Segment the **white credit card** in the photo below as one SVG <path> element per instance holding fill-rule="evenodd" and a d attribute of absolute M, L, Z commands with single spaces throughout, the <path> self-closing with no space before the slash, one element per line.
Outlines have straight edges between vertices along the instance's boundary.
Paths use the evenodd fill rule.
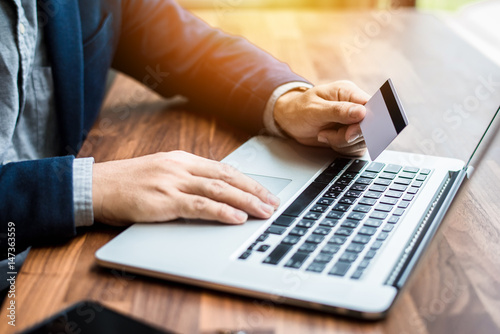
<path fill-rule="evenodd" d="M 408 124 L 407 118 L 397 94 L 390 79 L 388 79 L 382 86 L 370 99 L 365 105 L 366 109 L 366 116 L 360 123 L 361 130 L 366 143 L 369 155 L 372 161 L 376 159 Z"/>

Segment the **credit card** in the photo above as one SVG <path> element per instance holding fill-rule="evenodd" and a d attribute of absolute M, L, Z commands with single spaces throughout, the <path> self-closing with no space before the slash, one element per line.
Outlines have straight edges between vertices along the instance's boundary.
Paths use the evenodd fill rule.
<path fill-rule="evenodd" d="M 371 160 L 375 160 L 387 147 L 407 125 L 408 121 L 404 110 L 392 83 L 391 79 L 388 79 L 374 95 L 370 99 L 365 105 L 366 109 L 366 116 L 360 123 L 361 129 Z"/>

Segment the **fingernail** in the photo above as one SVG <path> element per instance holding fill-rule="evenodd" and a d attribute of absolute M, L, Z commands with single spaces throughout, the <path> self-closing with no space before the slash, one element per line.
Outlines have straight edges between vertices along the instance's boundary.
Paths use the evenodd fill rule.
<path fill-rule="evenodd" d="M 348 143 L 351 143 L 358 139 L 360 136 L 360 134 L 356 133 L 352 135 L 348 138 Z"/>
<path fill-rule="evenodd" d="M 354 118 L 358 118 L 360 115 L 362 106 L 352 106 L 349 110 L 349 117 Z"/>
<path fill-rule="evenodd" d="M 322 136 L 318 136 L 318 140 L 317 138 L 318 142 L 320 142 L 326 144 L 328 144 L 328 141 L 326 137 Z"/>
<path fill-rule="evenodd" d="M 260 204 L 262 210 L 265 213 L 269 215 L 270 215 L 274 212 L 275 208 L 267 204 L 263 203 L 261 203 L 261 206 Z"/>
<path fill-rule="evenodd" d="M 236 218 L 239 223 L 243 223 L 248 219 L 248 215 L 244 212 L 239 210 L 234 210 L 234 217 Z"/>
<path fill-rule="evenodd" d="M 268 204 L 269 202 L 272 206 L 277 207 L 280 205 L 280 199 L 276 196 L 271 193 L 269 193 L 268 196 Z"/>

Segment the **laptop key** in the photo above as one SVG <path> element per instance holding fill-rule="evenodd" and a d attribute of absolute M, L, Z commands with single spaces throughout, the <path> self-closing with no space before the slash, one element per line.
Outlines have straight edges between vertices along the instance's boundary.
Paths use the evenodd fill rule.
<path fill-rule="evenodd" d="M 370 259 L 374 258 L 374 257 L 376 254 L 376 250 L 369 250 L 365 255 L 365 259 Z"/>
<path fill-rule="evenodd" d="M 330 233 L 331 229 L 332 228 L 326 227 L 320 227 L 316 228 L 313 232 L 313 234 L 324 235 L 326 235 Z"/>
<path fill-rule="evenodd" d="M 257 238 L 256 242 L 260 242 L 264 241 L 268 238 L 269 234 L 264 233 L 262 234 Z"/>
<path fill-rule="evenodd" d="M 429 169 L 422 169 L 420 173 L 424 175 L 426 175 L 430 174 L 431 170 Z"/>
<path fill-rule="evenodd" d="M 340 249 L 340 247 L 339 245 L 327 244 L 326 247 L 325 245 L 321 251 L 321 253 L 333 254 L 337 253 Z"/>
<path fill-rule="evenodd" d="M 396 198 L 392 198 L 384 196 L 381 200 L 380 203 L 385 204 L 391 205 L 395 205 L 398 201 L 398 199 Z"/>
<path fill-rule="evenodd" d="M 285 267 L 293 268 L 298 269 L 305 261 L 309 255 L 309 253 L 296 252 L 290 259 L 289 259 L 285 265 Z"/>
<path fill-rule="evenodd" d="M 374 250 L 378 250 L 382 246 L 383 242 L 379 240 L 377 240 L 371 245 L 370 249 Z"/>
<path fill-rule="evenodd" d="M 352 279 L 358 279 L 362 276 L 363 272 L 364 271 L 360 269 L 356 269 L 352 275 L 351 276 Z"/>
<path fill-rule="evenodd" d="M 314 262 L 310 264 L 306 270 L 309 271 L 319 273 L 321 273 L 324 269 L 327 264 L 328 263 L 322 263 Z"/>
<path fill-rule="evenodd" d="M 345 212 L 349 210 L 350 206 L 351 205 L 343 204 L 336 204 L 333 208 L 333 210 L 338 211 L 340 211 Z"/>
<path fill-rule="evenodd" d="M 347 251 L 345 251 L 341 256 L 339 259 L 339 261 L 344 262 L 353 262 L 357 259 L 358 255 L 358 253 L 351 252 Z"/>
<path fill-rule="evenodd" d="M 312 252 L 316 249 L 317 245 L 318 244 L 312 243 L 303 243 L 299 248 L 298 252 L 299 251 L 301 252 L 305 252 L 309 253 Z"/>
<path fill-rule="evenodd" d="M 283 215 L 295 217 L 299 216 L 312 201 L 324 190 L 325 186 L 324 184 L 316 182 L 312 182 L 294 201 L 283 213 Z"/>
<path fill-rule="evenodd" d="M 346 250 L 351 252 L 360 253 L 364 248 L 364 244 L 356 243 L 351 243 L 347 248 Z"/>
<path fill-rule="evenodd" d="M 420 168 L 415 167 L 411 167 L 407 166 L 405 168 L 404 166 L 403 172 L 412 173 L 418 173 L 419 169 Z"/>
<path fill-rule="evenodd" d="M 374 219 L 368 218 L 364 224 L 364 226 L 373 227 L 377 228 L 381 225 L 383 221 L 382 220 Z"/>
<path fill-rule="evenodd" d="M 367 268 L 370 262 L 369 259 L 363 259 L 358 266 L 358 268 L 363 269 Z"/>
<path fill-rule="evenodd" d="M 325 212 L 328 208 L 328 206 L 315 204 L 311 207 L 310 211 L 321 213 Z"/>
<path fill-rule="evenodd" d="M 369 242 L 371 238 L 369 237 L 371 236 L 363 235 L 358 234 L 353 238 L 352 242 L 356 243 L 365 244 Z"/>
<path fill-rule="evenodd" d="M 321 226 L 330 227 L 335 227 L 339 220 L 326 218 L 322 220 L 319 225 Z"/>
<path fill-rule="evenodd" d="M 360 221 L 352 220 L 346 220 L 340 225 L 343 227 L 352 228 L 356 228 L 358 226 L 359 222 Z"/>
<path fill-rule="evenodd" d="M 307 213 L 304 217 L 306 219 L 316 220 L 320 218 L 321 214 L 322 213 L 314 212 L 311 211 Z"/>
<path fill-rule="evenodd" d="M 393 207 L 392 205 L 382 204 L 378 204 L 375 208 L 376 211 L 389 212 L 391 211 Z"/>
<path fill-rule="evenodd" d="M 323 205 L 327 206 L 331 205 L 334 201 L 334 200 L 330 198 L 326 198 L 322 197 L 324 198 L 319 199 L 316 204 L 319 205 Z"/>
<path fill-rule="evenodd" d="M 413 180 L 399 177 L 397 178 L 396 178 L 394 182 L 398 184 L 407 185 L 409 185 L 412 181 Z"/>
<path fill-rule="evenodd" d="M 418 192 L 418 188 L 416 187 L 410 187 L 407 192 L 407 194 L 416 194 Z"/>
<path fill-rule="evenodd" d="M 257 250 L 259 252 L 263 252 L 267 251 L 270 247 L 270 245 L 264 244 L 265 245 L 261 245 Z"/>
<path fill-rule="evenodd" d="M 337 262 L 330 271 L 329 274 L 332 275 L 340 276 L 344 276 L 349 269 L 351 265 L 351 263 L 347 262 Z"/>
<path fill-rule="evenodd" d="M 347 218 L 350 219 L 357 220 L 361 220 L 365 217 L 365 213 L 357 212 L 353 212 L 349 214 Z"/>
<path fill-rule="evenodd" d="M 332 236 L 328 242 L 328 244 L 341 245 L 343 245 L 345 242 L 347 238 L 343 235 L 339 235 L 335 234 L 336 235 Z"/>
<path fill-rule="evenodd" d="M 385 164 L 383 163 L 376 162 L 372 162 L 366 169 L 366 171 L 371 172 L 377 173 L 381 171 L 384 168 Z"/>
<path fill-rule="evenodd" d="M 385 186 L 389 186 L 391 183 L 392 182 L 391 179 L 390 179 L 379 178 L 374 181 L 374 184 L 379 185 Z"/>
<path fill-rule="evenodd" d="M 364 196 L 366 198 L 377 199 L 381 197 L 381 193 L 380 192 L 368 191 L 367 191 Z"/>
<path fill-rule="evenodd" d="M 281 235 L 286 231 L 286 229 L 285 227 L 275 226 L 271 225 L 266 231 L 266 233 Z"/>
<path fill-rule="evenodd" d="M 356 206 L 353 209 L 353 211 L 358 212 L 367 213 L 371 210 L 371 206 L 361 205 L 360 204 Z"/>
<path fill-rule="evenodd" d="M 385 212 L 375 211 L 370 214 L 370 218 L 379 219 L 383 220 L 384 219 L 389 215 Z"/>
<path fill-rule="evenodd" d="M 239 258 L 240 259 L 244 260 L 248 258 L 251 254 L 251 251 L 248 250 L 244 252 Z"/>
<path fill-rule="evenodd" d="M 384 172 L 389 173 L 396 174 L 401 170 L 402 166 L 394 164 L 390 164 L 388 165 L 387 165 L 384 171 Z"/>
<path fill-rule="evenodd" d="M 300 237 L 299 237 L 292 235 L 288 235 L 283 239 L 282 243 L 285 244 L 295 245 L 296 244 L 300 241 Z"/>
<path fill-rule="evenodd" d="M 415 174 L 411 173 L 403 172 L 398 175 L 398 176 L 402 178 L 413 179 L 415 176 Z"/>
<path fill-rule="evenodd" d="M 398 216 L 394 216 L 395 215 L 391 216 L 388 220 L 388 223 L 395 224 L 399 221 L 399 217 Z"/>
<path fill-rule="evenodd" d="M 389 189 L 392 190 L 403 192 L 407 189 L 407 186 L 400 184 L 395 184 L 391 185 Z"/>
<path fill-rule="evenodd" d="M 401 197 L 403 193 L 402 192 L 389 190 L 389 191 L 386 192 L 385 196 L 390 197 L 396 198 L 400 198 Z"/>
<path fill-rule="evenodd" d="M 415 180 L 418 181 L 422 181 L 422 182 L 426 180 L 426 175 L 423 175 L 421 174 L 417 176 Z"/>
<path fill-rule="evenodd" d="M 393 180 L 396 176 L 396 174 L 393 174 L 384 172 L 380 174 L 379 178 L 384 179 Z"/>
<path fill-rule="evenodd" d="M 387 186 L 379 185 L 374 185 L 372 186 L 371 186 L 369 190 L 371 191 L 380 192 L 384 192 L 387 188 Z"/>
<path fill-rule="evenodd" d="M 385 225 L 382 230 L 384 232 L 391 232 L 393 230 L 394 226 L 395 225 L 387 224 L 389 225 Z"/>
<path fill-rule="evenodd" d="M 377 178 L 378 174 L 377 173 L 369 172 L 363 172 L 360 176 L 364 178 L 374 179 Z"/>
<path fill-rule="evenodd" d="M 355 159 L 347 169 L 346 172 L 355 173 L 359 173 L 368 162 L 364 160 L 356 159 Z"/>
<path fill-rule="evenodd" d="M 378 233 L 380 234 L 378 235 L 376 240 L 382 240 L 380 241 L 386 240 L 389 234 L 388 232 L 380 232 L 382 233 Z"/>
<path fill-rule="evenodd" d="M 423 182 L 421 181 L 414 181 L 411 185 L 412 187 L 416 187 L 418 188 L 422 186 Z"/>
<path fill-rule="evenodd" d="M 349 190 L 345 193 L 345 196 L 359 198 L 362 193 L 361 191 Z"/>
<path fill-rule="evenodd" d="M 333 210 L 331 211 L 327 214 L 327 218 L 335 219 L 339 219 L 343 217 L 345 213 L 344 212 L 336 211 Z"/>
<path fill-rule="evenodd" d="M 355 182 L 355 184 L 359 184 L 370 185 L 373 181 L 372 179 L 360 177 L 361 178 L 358 178 Z"/>
<path fill-rule="evenodd" d="M 285 227 L 291 226 L 294 221 L 296 218 L 283 215 L 280 215 L 273 223 L 272 225 L 287 226 Z"/>
<path fill-rule="evenodd" d="M 311 243 L 319 244 L 320 243 L 323 241 L 324 237 L 323 235 L 313 234 L 307 238 L 306 242 Z"/>
<path fill-rule="evenodd" d="M 408 207 L 410 203 L 409 201 L 403 201 L 405 200 L 401 201 L 398 205 L 398 208 L 402 208 L 404 209 Z"/>
<path fill-rule="evenodd" d="M 349 206 L 355 203 L 356 199 L 356 198 L 344 196 L 343 198 L 339 200 L 339 204 L 342 204 L 349 205 Z"/>
<path fill-rule="evenodd" d="M 367 205 L 372 206 L 376 203 L 376 199 L 374 199 L 363 197 L 363 198 L 359 200 L 359 204 Z"/>
<path fill-rule="evenodd" d="M 375 234 L 377 230 L 377 229 L 372 227 L 362 226 L 358 233 L 361 234 L 366 235 L 370 235 L 370 236 Z"/>
<path fill-rule="evenodd" d="M 293 246 L 294 245 L 279 243 L 281 244 L 277 245 L 264 261 L 264 263 L 269 264 L 277 265 L 283 258 L 290 250 Z"/>
<path fill-rule="evenodd" d="M 406 201 L 410 201 L 413 200 L 414 196 L 415 195 L 409 194 L 407 194 L 403 196 L 402 200 Z"/>
<path fill-rule="evenodd" d="M 322 262 L 327 263 L 331 261 L 333 257 L 333 254 L 323 253 L 319 253 L 314 260 L 314 262 Z"/>
<path fill-rule="evenodd" d="M 404 209 L 400 208 L 397 208 L 393 213 L 393 215 L 398 216 L 400 216 L 404 214 Z"/>
<path fill-rule="evenodd" d="M 297 223 L 296 227 L 308 228 L 314 225 L 315 223 L 315 221 L 313 220 L 302 219 Z"/>
<path fill-rule="evenodd" d="M 350 187 L 350 190 L 359 191 L 364 191 L 367 187 L 367 185 L 359 184 L 355 184 Z"/>
<path fill-rule="evenodd" d="M 340 236 L 347 236 L 351 235 L 351 234 L 353 230 L 350 228 L 342 227 L 338 229 L 334 234 Z"/>
<path fill-rule="evenodd" d="M 324 197 L 333 199 L 337 198 L 340 194 L 340 192 L 331 191 L 327 191 L 327 192 L 323 194 Z"/>
<path fill-rule="evenodd" d="M 305 235 L 308 231 L 308 229 L 299 227 L 294 227 L 290 232 L 289 234 L 292 235 L 298 236 L 300 237 Z"/>

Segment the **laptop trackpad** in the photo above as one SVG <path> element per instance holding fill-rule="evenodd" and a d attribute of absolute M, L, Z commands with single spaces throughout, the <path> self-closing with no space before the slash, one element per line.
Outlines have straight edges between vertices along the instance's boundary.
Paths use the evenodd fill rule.
<path fill-rule="evenodd" d="M 287 179 L 275 177 L 253 174 L 245 173 L 245 174 L 258 182 L 275 195 L 277 195 L 292 181 L 291 179 Z"/>

